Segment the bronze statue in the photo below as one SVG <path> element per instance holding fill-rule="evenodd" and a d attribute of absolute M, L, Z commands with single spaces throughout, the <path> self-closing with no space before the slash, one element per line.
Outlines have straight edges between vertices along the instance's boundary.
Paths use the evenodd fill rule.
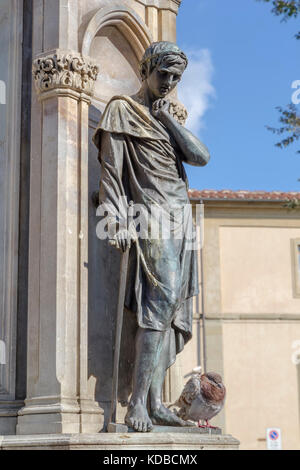
<path fill-rule="evenodd" d="M 136 318 L 135 357 L 133 375 L 133 389 L 125 421 L 127 425 L 139 432 L 151 431 L 153 424 L 185 427 L 186 423 L 162 404 L 162 389 L 167 369 L 175 362 L 176 356 L 191 337 L 192 327 L 192 309 L 189 299 L 198 293 L 196 252 L 190 248 L 184 230 L 182 236 L 176 236 L 176 227 L 182 228 L 182 213 L 189 203 L 187 180 L 182 162 L 198 166 L 206 165 L 210 157 L 207 148 L 190 132 L 177 122 L 170 112 L 170 104 L 167 97 L 180 81 L 189 61 L 177 45 L 169 42 L 152 43 L 145 53 L 140 68 L 142 83 L 140 91 L 134 96 L 116 96 L 111 99 L 104 112 L 94 138 L 95 143 L 99 149 L 99 157 L 101 164 L 101 174 L 99 202 L 111 208 L 108 221 L 109 231 L 113 233 L 116 247 L 124 251 L 130 248 L 125 307 Z M 119 210 L 120 197 L 139 206 L 154 219 L 159 229 L 165 216 L 171 220 L 173 228 L 168 236 L 154 237 L 146 224 L 146 236 L 137 238 L 127 227 L 122 225 L 116 214 Z M 162 219 L 153 215 L 153 207 L 162 210 Z M 185 224 L 192 228 L 192 216 L 190 211 Z"/>

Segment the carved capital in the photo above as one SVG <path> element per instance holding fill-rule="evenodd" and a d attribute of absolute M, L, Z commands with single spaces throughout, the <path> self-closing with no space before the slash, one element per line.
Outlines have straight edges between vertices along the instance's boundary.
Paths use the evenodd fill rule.
<path fill-rule="evenodd" d="M 72 90 L 78 93 L 83 93 L 90 96 L 93 94 L 94 85 L 98 75 L 99 69 L 97 65 L 89 58 L 83 56 L 78 52 L 56 50 L 52 53 L 38 57 L 33 62 L 33 74 L 36 90 L 39 95 L 52 90 L 59 89 L 67 89 Z"/>

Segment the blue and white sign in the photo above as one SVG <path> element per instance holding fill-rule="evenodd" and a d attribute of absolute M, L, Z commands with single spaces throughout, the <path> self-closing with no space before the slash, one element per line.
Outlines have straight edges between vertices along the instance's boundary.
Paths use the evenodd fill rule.
<path fill-rule="evenodd" d="M 282 450 L 281 431 L 281 429 L 279 428 L 268 428 L 267 431 L 267 449 L 270 450 Z"/>

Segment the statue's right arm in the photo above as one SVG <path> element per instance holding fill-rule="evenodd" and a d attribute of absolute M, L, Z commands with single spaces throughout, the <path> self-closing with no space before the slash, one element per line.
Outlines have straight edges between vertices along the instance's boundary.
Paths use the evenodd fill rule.
<path fill-rule="evenodd" d="M 210 161 L 210 154 L 206 146 L 195 136 L 187 129 L 177 122 L 169 112 L 169 101 L 161 99 L 153 103 L 153 113 L 165 126 L 169 130 L 181 151 L 184 162 L 195 166 L 204 166 Z"/>
<path fill-rule="evenodd" d="M 126 228 L 122 227 L 122 220 L 124 220 L 124 213 L 127 214 L 127 200 L 122 181 L 124 154 L 124 148 L 125 144 L 123 135 L 102 131 L 101 136 L 101 141 L 99 157 L 101 164 L 100 191 L 99 192 L 99 205 L 103 204 L 103 208 L 107 212 L 108 220 L 108 230 L 110 239 L 115 241 L 115 247 L 124 251 L 130 244 L 131 240 Z"/>

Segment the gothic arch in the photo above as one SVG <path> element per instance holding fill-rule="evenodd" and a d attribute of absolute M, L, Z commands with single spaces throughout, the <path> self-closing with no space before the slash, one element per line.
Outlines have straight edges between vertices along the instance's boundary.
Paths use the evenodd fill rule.
<path fill-rule="evenodd" d="M 109 7 L 100 8 L 89 22 L 83 38 L 82 51 L 82 55 L 89 55 L 92 42 L 99 31 L 106 26 L 114 26 L 121 32 L 131 45 L 132 48 L 138 59 L 140 60 L 145 50 L 152 43 L 152 35 L 149 29 L 140 16 L 131 8 L 120 4 L 118 0 L 111 0 Z"/>

